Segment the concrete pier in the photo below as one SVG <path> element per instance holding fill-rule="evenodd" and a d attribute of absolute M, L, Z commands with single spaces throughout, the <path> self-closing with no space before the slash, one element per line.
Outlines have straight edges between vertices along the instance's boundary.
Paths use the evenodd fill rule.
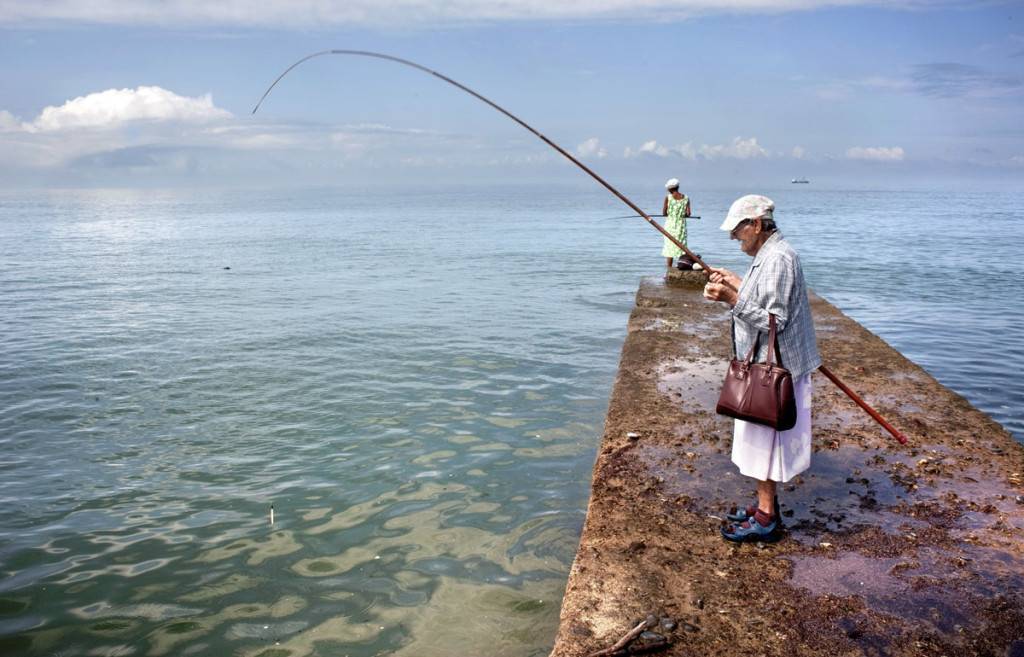
<path fill-rule="evenodd" d="M 1024 656 L 1024 449 L 999 425 L 823 299 L 811 298 L 824 363 L 911 439 L 902 447 L 820 373 L 814 375 L 812 468 L 779 489 L 787 537 L 773 545 L 725 543 L 719 535 L 720 520 L 733 504 L 746 505 L 754 499 L 753 481 L 740 475 L 730 461 L 732 420 L 715 415 L 714 406 L 730 350 L 727 309 L 701 299 L 698 275 L 675 275 L 675 285 L 658 278 L 643 279 L 632 314 L 595 467 L 587 517 L 565 595 L 553 657 L 579 657 L 610 646 L 649 613 L 675 621 L 660 630 L 673 644 L 659 655 L 949 655 Z"/>

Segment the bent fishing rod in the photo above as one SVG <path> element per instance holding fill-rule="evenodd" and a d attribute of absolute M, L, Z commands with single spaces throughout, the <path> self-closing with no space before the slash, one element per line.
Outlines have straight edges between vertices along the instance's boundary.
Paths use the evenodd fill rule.
<path fill-rule="evenodd" d="M 286 69 L 270 86 L 253 109 L 252 114 L 256 113 L 260 106 L 276 85 L 283 78 L 292 70 L 309 59 L 327 55 L 349 55 L 369 57 L 391 61 L 405 65 L 427 73 L 448 83 L 475 97 L 508 117 L 536 136 L 578 166 L 622 201 L 695 261 L 708 270 L 708 265 L 677 239 L 669 233 L 640 208 L 606 181 L 568 152 L 525 122 L 499 105 L 468 87 L 438 72 L 409 60 L 381 53 L 358 50 L 344 50 L 332 49 L 311 54 L 299 60 Z"/>
<path fill-rule="evenodd" d="M 277 77 L 260 98 L 252 111 L 254 115 L 276 85 L 291 71 L 306 61 L 320 56 L 333 55 L 359 56 L 391 61 L 416 69 L 433 76 L 471 95 L 511 119 L 550 146 L 585 172 L 635 212 L 706 271 L 713 269 L 676 238 L 668 232 L 639 207 L 600 176 L 564 149 L 518 117 L 496 103 L 464 85 L 436 71 L 406 59 L 382 53 L 370 51 L 342 49 L 332 49 L 313 53 L 300 59 L 286 69 Z M 906 444 L 906 438 L 883 418 L 825 367 L 821 365 L 820 370 L 845 393 L 902 444 Z"/>
<path fill-rule="evenodd" d="M 620 219 L 624 219 L 639 216 L 635 214 L 630 215 L 626 215 L 606 218 L 607 220 Z M 699 219 L 703 218 L 699 215 L 693 215 L 683 218 L 687 219 Z M 653 217 L 665 217 L 668 215 L 662 214 L 650 214 L 646 216 Z"/>

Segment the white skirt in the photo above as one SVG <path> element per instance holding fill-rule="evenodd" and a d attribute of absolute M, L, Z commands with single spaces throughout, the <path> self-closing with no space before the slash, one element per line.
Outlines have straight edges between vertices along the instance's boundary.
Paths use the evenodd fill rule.
<path fill-rule="evenodd" d="M 791 430 L 777 431 L 766 426 L 741 420 L 735 420 L 732 459 L 743 475 L 762 481 L 787 482 L 810 466 L 811 446 L 811 406 L 812 390 L 811 373 L 794 379 L 794 391 L 797 408 L 797 422 Z"/>

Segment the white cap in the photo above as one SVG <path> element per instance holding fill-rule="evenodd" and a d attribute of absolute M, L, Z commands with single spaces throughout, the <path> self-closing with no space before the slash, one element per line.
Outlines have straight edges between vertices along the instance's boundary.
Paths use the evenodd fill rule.
<path fill-rule="evenodd" d="M 668 191 L 668 189 L 677 188 L 679 185 L 679 180 L 676 178 L 671 178 L 665 183 L 665 187 Z"/>
<path fill-rule="evenodd" d="M 774 203 L 771 199 L 761 195 L 747 195 L 738 199 L 732 204 L 724 221 L 719 228 L 730 233 L 743 221 L 747 219 L 765 218 L 773 219 Z"/>

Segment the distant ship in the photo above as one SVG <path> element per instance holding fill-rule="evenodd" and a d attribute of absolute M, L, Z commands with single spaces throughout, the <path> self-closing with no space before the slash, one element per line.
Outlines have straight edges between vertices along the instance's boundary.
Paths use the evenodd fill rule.
<path fill-rule="evenodd" d="M 791 180 L 792 185 L 793 184 L 809 184 L 809 180 L 802 178 L 795 178 Z"/>

